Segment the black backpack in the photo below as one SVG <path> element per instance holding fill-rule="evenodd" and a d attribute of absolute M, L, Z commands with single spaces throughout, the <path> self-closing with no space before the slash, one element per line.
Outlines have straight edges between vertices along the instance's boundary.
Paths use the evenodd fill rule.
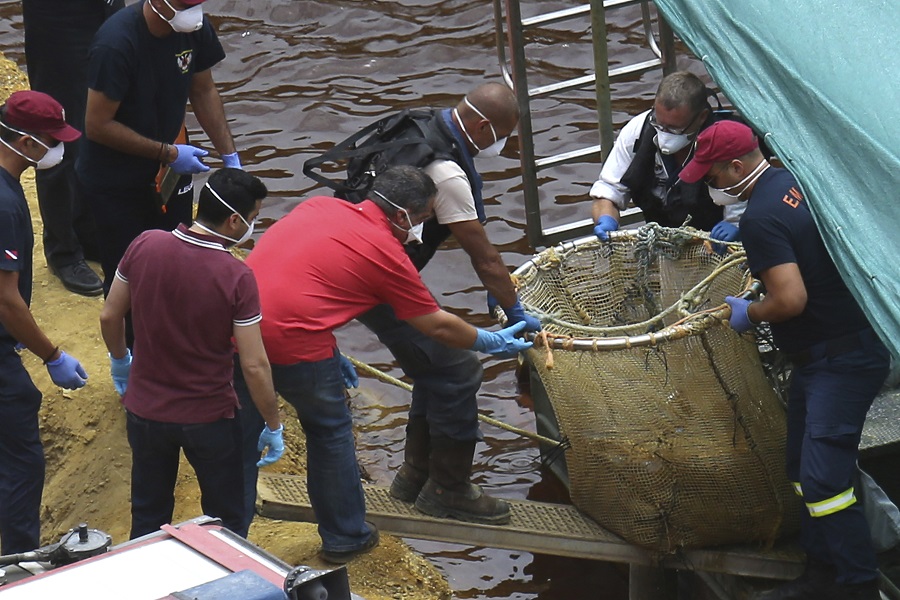
<path fill-rule="evenodd" d="M 376 176 L 391 166 L 402 165 L 424 167 L 437 158 L 450 156 L 445 143 L 429 124 L 435 116 L 435 111 L 406 109 L 397 114 L 378 120 L 342 141 L 320 155 L 309 159 L 304 164 L 302 172 L 317 182 L 334 190 L 337 197 L 356 203 L 364 200 Z M 346 168 L 346 178 L 342 180 L 331 179 L 323 174 L 323 165 L 330 163 Z"/>

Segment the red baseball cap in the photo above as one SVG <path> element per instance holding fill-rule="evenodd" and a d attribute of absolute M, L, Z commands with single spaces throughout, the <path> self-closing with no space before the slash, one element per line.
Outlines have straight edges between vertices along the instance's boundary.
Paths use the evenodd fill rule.
<path fill-rule="evenodd" d="M 709 171 L 713 163 L 733 160 L 749 153 L 758 147 L 758 142 L 754 133 L 747 125 L 731 120 L 724 120 L 715 123 L 701 132 L 698 137 L 696 150 L 693 157 L 679 174 L 679 178 L 683 181 L 690 184 L 701 180 Z"/>
<path fill-rule="evenodd" d="M 38 133 L 48 135 L 59 141 L 66 142 L 73 142 L 81 136 L 81 132 L 66 123 L 64 110 L 60 103 L 45 93 L 29 90 L 15 92 L 9 96 L 5 104 L 4 122 L 10 127 L 28 133 Z"/>

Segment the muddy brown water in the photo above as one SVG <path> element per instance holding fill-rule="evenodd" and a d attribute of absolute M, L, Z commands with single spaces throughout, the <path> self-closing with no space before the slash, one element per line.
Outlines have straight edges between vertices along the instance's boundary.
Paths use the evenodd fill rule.
<path fill-rule="evenodd" d="M 451 106 L 469 89 L 486 80 L 499 80 L 492 4 L 486 0 L 321 0 L 212 0 L 203 4 L 216 26 L 228 57 L 213 70 L 245 168 L 263 179 L 271 192 L 262 216 L 274 221 L 315 190 L 315 184 L 301 173 L 302 163 L 316 151 L 326 148 L 377 118 L 404 107 Z M 627 598 L 627 569 L 615 565 L 495 549 L 410 540 L 412 546 L 442 568 L 458 598 L 568 600 Z M 476 481 L 498 497 L 555 501 L 565 497 L 554 477 L 539 468 L 539 453 L 533 441 L 484 425 L 485 440 L 476 459 Z M 360 460 L 375 483 L 387 484 L 401 461 L 408 394 L 389 385 L 365 379 L 366 394 L 356 397 Z M 482 163 L 488 216 L 487 231 L 511 270 L 526 261 L 534 251 L 525 240 L 520 171 L 514 139 L 501 156 Z M 597 142 L 594 104 L 591 91 L 569 93 L 562 99 L 542 99 L 534 104 L 535 144 L 539 157 Z M 423 273 L 423 279 L 445 308 L 478 326 L 490 326 L 484 292 L 465 255 L 451 240 Z M 567 24 L 532 37 L 530 84 L 537 85 L 592 72 L 587 21 Z M 581 164 L 540 173 L 542 205 L 547 214 L 545 226 L 564 223 L 589 216 L 588 190 L 600 167 L 596 164 Z M 485 378 L 479 405 L 484 414 L 533 431 L 535 427 L 527 396 L 518 391 L 513 362 L 484 358 Z M 611 62 L 623 65 L 648 58 L 641 31 L 639 10 L 632 7 L 612 13 L 609 29 Z M 614 86 L 614 121 L 620 127 L 630 115 L 649 106 L 660 75 L 657 71 Z M 341 350 L 400 377 L 389 353 L 363 327 L 352 323 L 339 332 Z M 21 4 L 18 0 L 0 0 L 0 51 L 24 68 Z M 527 16 L 580 4 L 580 2 L 522 1 L 522 13 Z M 198 133 L 194 143 L 209 148 L 209 142 Z M 678 64 L 698 68 L 686 58 Z"/>

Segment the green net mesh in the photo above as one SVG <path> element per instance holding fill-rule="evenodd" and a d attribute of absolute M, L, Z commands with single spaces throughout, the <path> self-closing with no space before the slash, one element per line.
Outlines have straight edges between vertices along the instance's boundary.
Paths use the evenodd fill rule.
<path fill-rule="evenodd" d="M 573 503 L 605 527 L 633 543 L 660 552 L 738 542 L 772 542 L 788 528 L 799 505 L 784 474 L 785 415 L 777 396 L 763 369 L 755 340 L 729 329 L 723 298 L 743 292 L 751 282 L 740 250 L 721 255 L 712 251 L 703 234 L 690 229 L 666 229 L 651 224 L 638 230 L 617 232 L 608 243 L 588 239 L 548 249 L 515 272 L 520 296 L 527 309 L 543 316 L 546 334 L 538 337 L 529 357 L 546 388 L 561 430 L 568 442 L 566 457 Z"/>

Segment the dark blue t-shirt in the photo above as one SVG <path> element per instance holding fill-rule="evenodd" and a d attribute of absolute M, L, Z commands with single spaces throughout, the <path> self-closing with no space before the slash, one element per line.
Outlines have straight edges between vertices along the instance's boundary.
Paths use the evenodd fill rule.
<path fill-rule="evenodd" d="M 143 136 L 162 142 L 173 143 L 184 121 L 190 86 L 193 75 L 211 68 L 225 57 L 224 51 L 208 18 L 204 17 L 202 29 L 191 33 L 173 32 L 160 39 L 150 33 L 142 12 L 144 2 L 139 2 L 117 12 L 99 28 L 89 52 L 88 87 L 120 103 L 115 119 Z M 77 165 L 79 176 L 88 185 L 96 187 L 129 187 L 142 184 L 151 184 L 159 168 L 159 162 L 123 153 L 92 141 L 84 135 Z"/>
<path fill-rule="evenodd" d="M 18 280 L 18 290 L 25 302 L 30 305 L 32 293 L 32 258 L 34 239 L 31 217 L 22 187 L 18 181 L 0 166 L 0 269 L 7 271 L 17 271 L 19 275 Z M 0 344 L 16 344 L 15 340 L 0 323 Z"/>
<path fill-rule="evenodd" d="M 782 350 L 789 353 L 800 351 L 820 342 L 839 337 L 869 327 L 868 320 L 840 276 L 822 240 L 808 206 L 793 175 L 785 169 L 769 168 L 758 180 L 740 222 L 741 237 L 751 272 L 758 277 L 760 272 L 782 264 L 797 263 L 807 291 L 807 305 L 801 314 L 785 322 L 771 324 L 776 344 Z"/>

